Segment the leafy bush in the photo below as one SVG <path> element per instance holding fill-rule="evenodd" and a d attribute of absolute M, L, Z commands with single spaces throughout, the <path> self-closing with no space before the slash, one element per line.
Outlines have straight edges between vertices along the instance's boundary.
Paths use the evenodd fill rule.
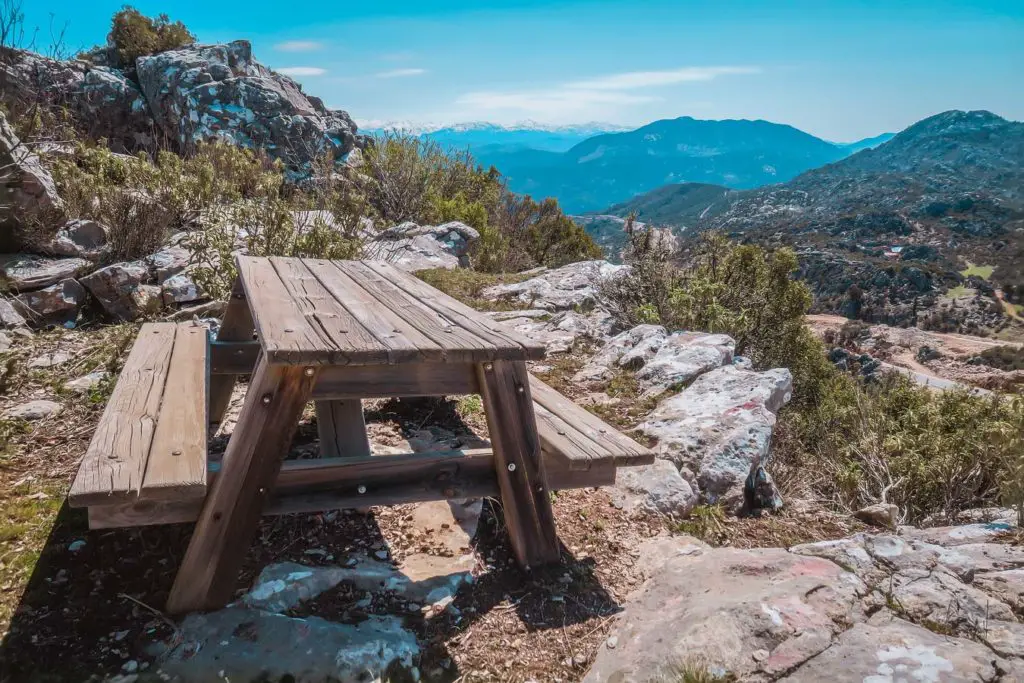
<path fill-rule="evenodd" d="M 986 349 L 976 357 L 980 363 L 1003 371 L 1024 370 L 1024 348 L 1005 345 Z"/>
<path fill-rule="evenodd" d="M 482 235 L 473 254 L 475 268 L 487 272 L 512 272 L 542 265 L 554 266 L 600 256 L 600 249 L 583 229 L 562 213 L 554 199 L 548 199 L 539 204 L 530 198 L 509 193 L 497 169 L 478 166 L 469 152 L 447 152 L 434 142 L 396 133 L 388 133 L 374 139 L 363 154 L 363 163 L 354 171 L 353 180 L 380 222 L 385 225 L 406 221 L 433 224 L 456 220 L 475 228 Z"/>
<path fill-rule="evenodd" d="M 114 47 L 121 67 L 134 67 L 136 58 L 182 47 L 195 42 L 195 37 L 180 21 L 172 22 L 166 14 L 161 14 L 154 18 L 146 17 L 133 7 L 126 5 L 113 16 L 111 29 L 108 35 L 108 44 Z"/>
<path fill-rule="evenodd" d="M 755 246 L 731 244 L 716 234 L 704 235 L 694 247 L 692 257 L 681 265 L 646 232 L 633 232 L 627 259 L 633 267 L 631 274 L 603 285 L 616 315 L 627 325 L 656 321 L 670 328 L 727 333 L 736 339 L 738 352 L 750 356 L 758 368 L 789 367 L 794 377 L 794 400 L 781 411 L 770 453 L 779 484 L 791 493 L 817 496 L 847 510 L 882 500 L 897 504 L 912 522 L 937 511 L 952 516 L 962 509 L 1001 502 L 1024 506 L 1024 400 L 974 396 L 964 392 L 936 392 L 915 386 L 900 376 L 869 385 L 836 369 L 826 358 L 824 345 L 805 326 L 804 317 L 812 301 L 805 285 L 792 279 L 797 259 L 788 249 L 769 252 Z M 846 336 L 856 336 L 860 322 L 846 330 Z"/>

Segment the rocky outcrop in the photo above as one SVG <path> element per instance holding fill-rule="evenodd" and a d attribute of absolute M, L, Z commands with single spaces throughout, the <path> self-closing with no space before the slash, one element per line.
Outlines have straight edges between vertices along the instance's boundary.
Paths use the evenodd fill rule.
<path fill-rule="evenodd" d="M 789 683 L 820 681 L 1018 681 L 1024 657 L 1024 628 L 1018 619 L 1019 597 L 1024 591 L 1024 548 L 993 541 L 1011 528 L 1006 522 L 923 530 L 905 526 L 897 533 L 856 535 L 848 538 L 793 547 L 744 550 L 708 547 L 688 537 L 649 540 L 640 550 L 641 561 L 652 567 L 647 581 L 639 591 L 628 598 L 609 639 L 599 652 L 585 682 L 645 682 L 688 669 L 726 680 L 785 681 Z"/>
<path fill-rule="evenodd" d="M 458 220 L 435 226 L 421 226 L 412 222 L 406 222 L 377 233 L 363 248 L 367 258 L 387 261 L 406 271 L 439 268 L 451 269 L 469 266 L 469 251 L 479 238 L 479 232 Z"/>
<path fill-rule="evenodd" d="M 184 149 L 204 140 L 225 139 L 241 146 L 263 149 L 301 175 L 308 174 L 312 162 L 328 153 L 340 161 L 355 147 L 356 126 L 345 112 L 327 109 L 318 98 L 306 95 L 296 82 L 263 66 L 253 58 L 251 43 L 241 40 L 219 45 L 195 45 L 140 58 L 136 62 L 139 83 L 153 117 L 164 133 Z"/>
<path fill-rule="evenodd" d="M 52 242 L 43 249 L 47 253 L 59 256 L 74 257 L 96 260 L 104 256 L 109 236 L 109 228 L 101 223 L 88 219 L 74 219 L 66 222 L 58 231 Z"/>
<path fill-rule="evenodd" d="M 34 154 L 19 140 L 2 112 L 0 112 L 0 248 L 10 249 L 18 246 L 22 238 L 13 231 L 32 221 L 52 219 L 63 211 L 63 203 L 58 195 L 51 175 L 41 164 L 38 157 Z"/>
<path fill-rule="evenodd" d="M 195 45 L 139 58 L 135 65 L 136 82 L 123 71 L 83 60 L 53 61 L 28 52 L 17 52 L 1 66 L 5 87 L 3 97 L 9 102 L 47 101 L 66 107 L 73 115 L 79 129 L 91 138 L 107 138 L 114 151 L 155 150 L 158 142 L 169 143 L 184 152 L 202 140 L 219 140 L 254 149 L 264 149 L 272 158 L 281 159 L 296 177 L 308 177 L 313 161 L 329 153 L 340 162 L 356 146 L 356 126 L 346 112 L 328 109 L 318 98 L 304 94 L 297 83 L 255 61 L 249 41 L 235 41 L 227 44 Z"/>
<path fill-rule="evenodd" d="M 624 271 L 628 266 L 614 265 L 606 261 L 597 260 L 573 263 L 553 270 L 547 270 L 536 276 L 521 282 L 494 286 L 483 290 L 482 295 L 485 299 L 514 301 L 535 308 L 554 311 L 593 308 L 598 302 L 598 288 L 602 280 L 615 276 Z"/>
<path fill-rule="evenodd" d="M 582 340 L 597 341 L 607 338 L 615 324 L 611 315 L 600 309 L 583 314 L 572 311 L 563 311 L 555 314 L 539 309 L 493 312 L 488 315 L 530 339 L 542 343 L 550 354 L 564 353 L 572 349 L 576 343 Z"/>
<path fill-rule="evenodd" d="M 786 368 L 758 372 L 727 365 L 701 375 L 685 390 L 662 401 L 637 429 L 641 434 L 658 439 L 656 449 L 660 456 L 694 472 L 702 494 L 712 502 L 728 494 L 730 500 L 737 500 L 738 488 L 747 476 L 753 463 L 764 463 L 767 457 L 776 412 L 791 398 L 792 376 Z"/>
<path fill-rule="evenodd" d="M 10 53 L 10 58 L 0 61 L 0 74 L 5 86 L 0 96 L 10 106 L 22 106 L 26 102 L 45 102 L 64 107 L 71 113 L 77 128 L 85 135 L 94 139 L 105 138 L 114 151 L 129 152 L 141 149 L 153 150 L 159 137 L 145 101 L 137 85 L 120 70 L 82 60 L 54 60 L 26 51 Z"/>

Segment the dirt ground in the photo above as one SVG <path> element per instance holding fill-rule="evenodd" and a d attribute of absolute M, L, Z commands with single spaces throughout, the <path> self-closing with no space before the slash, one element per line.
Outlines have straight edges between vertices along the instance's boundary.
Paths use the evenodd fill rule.
<path fill-rule="evenodd" d="M 871 325 L 868 332 L 857 342 L 857 346 L 879 359 L 924 375 L 958 382 L 987 389 L 1010 390 L 1017 386 L 1024 386 L 1024 371 L 1005 372 L 988 366 L 968 363 L 969 359 L 989 349 L 1008 346 L 1021 347 L 1019 343 L 961 334 L 926 331 L 918 328 L 900 328 L 883 325 Z M 830 332 L 837 333 L 850 320 L 841 316 L 817 314 L 806 316 L 807 323 L 820 338 Z M 933 360 L 920 361 L 917 352 L 925 346 L 935 349 L 941 356 Z"/>

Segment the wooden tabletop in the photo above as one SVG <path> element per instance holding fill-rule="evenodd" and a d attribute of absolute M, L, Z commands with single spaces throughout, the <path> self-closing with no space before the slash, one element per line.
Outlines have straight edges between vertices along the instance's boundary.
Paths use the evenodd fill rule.
<path fill-rule="evenodd" d="M 337 261 L 303 258 L 238 256 L 238 269 L 259 339 L 269 362 L 277 364 L 359 365 L 431 362 L 476 362 L 500 360 L 536 360 L 544 357 L 544 346 L 518 334 L 390 264 L 382 261 Z"/>

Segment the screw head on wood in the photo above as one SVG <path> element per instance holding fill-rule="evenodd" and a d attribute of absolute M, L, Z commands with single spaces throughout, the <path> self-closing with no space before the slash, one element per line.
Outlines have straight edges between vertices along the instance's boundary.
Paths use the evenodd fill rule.
<path fill-rule="evenodd" d="M 309 377 L 313 376 L 315 372 L 314 368 L 310 367 L 306 367 L 304 371 L 305 376 Z"/>
<path fill-rule="evenodd" d="M 513 463 L 509 463 L 507 467 L 508 471 L 513 473 L 516 469 L 516 465 Z"/>
<path fill-rule="evenodd" d="M 367 489 L 365 485 L 359 485 L 357 489 L 358 493 L 361 494 L 365 494 Z"/>
<path fill-rule="evenodd" d="M 493 369 L 493 364 L 491 363 L 486 363 L 484 366 L 485 370 L 488 371 L 492 371 Z"/>
<path fill-rule="evenodd" d="M 523 386 L 519 386 L 517 387 L 517 391 L 520 395 L 521 394 L 525 393 L 525 389 Z"/>
<path fill-rule="evenodd" d="M 272 397 L 269 393 L 262 396 L 261 401 L 264 405 L 268 405 L 271 403 Z"/>
<path fill-rule="evenodd" d="M 292 328 L 285 328 L 284 331 L 286 333 L 290 333 L 294 332 L 294 329 Z"/>
<path fill-rule="evenodd" d="M 178 450 L 173 450 L 172 453 L 173 456 L 179 456 L 183 453 L 182 452 L 179 448 Z"/>

